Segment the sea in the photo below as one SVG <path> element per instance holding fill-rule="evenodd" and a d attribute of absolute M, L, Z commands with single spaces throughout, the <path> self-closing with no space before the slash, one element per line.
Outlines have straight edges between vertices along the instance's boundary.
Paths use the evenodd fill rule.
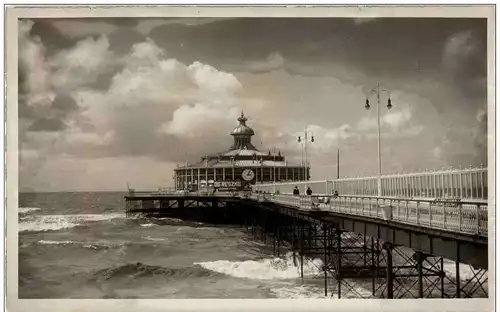
<path fill-rule="evenodd" d="M 68 192 L 64 193 L 19 193 L 19 298 L 160 298 L 164 299 L 199 298 L 325 298 L 323 273 L 321 259 L 307 259 L 304 263 L 304 280 L 300 276 L 300 268 L 296 264 L 292 252 L 284 247 L 281 258 L 273 256 L 273 246 L 255 239 L 246 228 L 239 226 L 218 226 L 169 218 L 150 219 L 138 216 L 125 218 L 125 193 L 113 192 Z M 371 282 L 355 284 L 356 292 L 366 295 L 371 293 Z M 448 271 L 453 273 L 454 267 L 450 266 Z"/>

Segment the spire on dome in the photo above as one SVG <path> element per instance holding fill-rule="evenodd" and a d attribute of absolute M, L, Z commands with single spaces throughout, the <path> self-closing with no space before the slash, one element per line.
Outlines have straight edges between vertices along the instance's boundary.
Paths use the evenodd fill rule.
<path fill-rule="evenodd" d="M 242 109 L 241 115 L 237 120 L 239 121 L 241 125 L 245 125 L 245 123 L 248 119 L 245 116 L 243 111 Z"/>

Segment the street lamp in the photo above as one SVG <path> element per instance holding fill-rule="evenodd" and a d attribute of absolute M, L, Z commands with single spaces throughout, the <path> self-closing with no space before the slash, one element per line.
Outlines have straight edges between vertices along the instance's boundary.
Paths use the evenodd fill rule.
<path fill-rule="evenodd" d="M 378 196 L 382 196 L 381 173 L 381 149 L 380 118 L 380 96 L 381 92 L 385 92 L 388 96 L 387 107 L 389 111 L 392 107 L 391 100 L 391 96 L 389 91 L 385 89 L 380 89 L 380 85 L 378 81 L 376 86 L 368 92 L 365 104 L 365 108 L 370 110 L 369 97 L 371 94 L 376 93 L 377 99 L 377 119 L 378 141 L 378 178 L 377 182 L 378 192 Z"/>
<path fill-rule="evenodd" d="M 304 151 L 305 155 L 304 172 L 304 179 L 306 182 L 305 186 L 305 190 L 307 189 L 308 171 L 307 173 L 308 163 L 308 148 L 307 150 L 308 137 L 309 133 L 311 136 L 311 143 L 314 143 L 314 135 L 310 132 L 307 129 L 307 125 L 304 131 Z M 301 143 L 302 141 L 301 136 L 298 136 L 298 142 Z"/>

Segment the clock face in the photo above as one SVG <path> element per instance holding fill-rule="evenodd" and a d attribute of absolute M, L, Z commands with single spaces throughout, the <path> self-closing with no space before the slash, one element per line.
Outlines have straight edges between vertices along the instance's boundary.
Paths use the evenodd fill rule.
<path fill-rule="evenodd" d="M 242 173 L 242 178 L 246 181 L 252 181 L 255 176 L 255 174 L 253 170 L 249 169 L 245 169 Z"/>

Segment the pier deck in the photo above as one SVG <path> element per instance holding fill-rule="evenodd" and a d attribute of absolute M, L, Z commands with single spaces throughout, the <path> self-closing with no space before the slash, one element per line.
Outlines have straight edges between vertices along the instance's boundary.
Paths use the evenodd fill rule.
<path fill-rule="evenodd" d="M 165 216 L 211 223 L 244 225 L 256 236 L 266 241 L 271 236 L 275 255 L 280 256 L 285 241 L 300 258 L 301 273 L 305 257 L 322 258 L 325 283 L 325 293 L 336 293 L 338 297 L 346 296 L 346 291 L 353 289 L 349 284 L 354 279 L 372 279 L 372 296 L 388 298 L 429 297 L 455 298 L 468 297 L 487 297 L 487 274 L 488 262 L 487 233 L 476 233 L 459 223 L 465 230 L 461 232 L 452 227 L 445 229 L 434 226 L 433 221 L 443 222 L 434 211 L 432 206 L 425 207 L 418 202 L 415 223 L 408 218 L 399 220 L 400 212 L 395 206 L 396 217 L 388 219 L 378 212 L 374 213 L 373 209 L 382 209 L 371 205 L 363 205 L 343 197 L 330 198 L 327 210 L 324 194 L 314 199 L 304 196 L 295 197 L 286 195 L 274 196 L 244 193 L 234 193 L 205 195 L 193 194 L 140 194 L 126 196 L 127 214 L 141 213 L 151 216 Z M 460 263 L 470 265 L 474 278 L 462 282 Z M 455 261 L 455 277 L 445 272 L 443 258 Z M 476 224 L 478 230 L 480 225 L 468 211 L 464 208 L 463 215 L 458 215 L 459 221 L 467 220 Z M 403 280 L 416 279 L 411 287 Z M 454 291 L 450 293 L 450 285 L 445 286 L 445 282 L 454 284 Z M 412 215 L 407 207 L 406 216 Z M 452 220 L 454 215 L 448 215 L 447 219 Z M 323 201 L 323 206 L 316 204 Z M 335 282 L 332 287 L 332 277 Z"/>

